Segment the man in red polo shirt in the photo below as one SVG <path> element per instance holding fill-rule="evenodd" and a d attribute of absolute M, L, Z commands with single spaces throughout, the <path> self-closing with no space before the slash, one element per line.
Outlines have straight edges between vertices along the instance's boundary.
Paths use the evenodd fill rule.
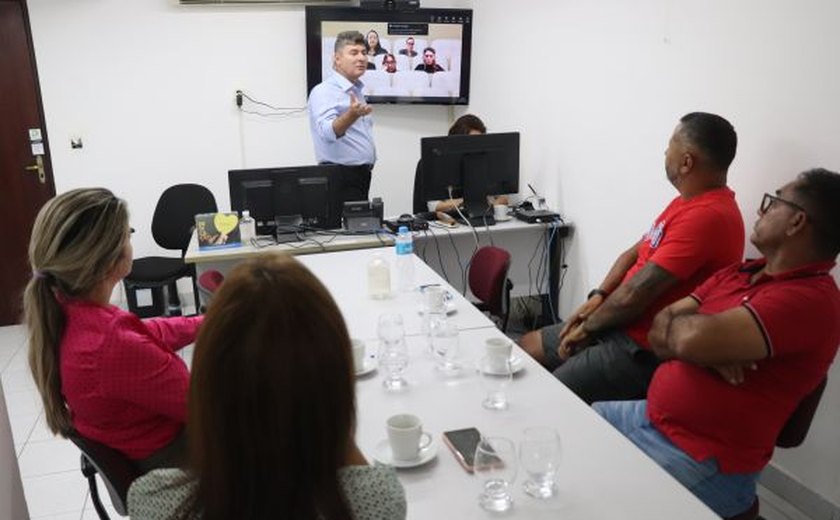
<path fill-rule="evenodd" d="M 674 131 L 665 154 L 666 176 L 679 193 L 656 219 L 647 233 L 618 258 L 600 286 L 589 294 L 588 300 L 562 325 L 549 326 L 524 335 L 519 343 L 530 355 L 554 372 L 555 376 L 587 403 L 595 401 L 644 398 L 658 360 L 649 349 L 647 335 L 653 317 L 665 306 L 688 295 L 690 291 L 719 269 L 741 260 L 745 241 L 743 220 L 732 191 L 727 186 L 727 172 L 736 152 L 737 136 L 731 124 L 719 115 L 697 112 L 684 115 Z"/>
<path fill-rule="evenodd" d="M 646 401 L 597 402 L 594 408 L 723 518 L 748 510 L 755 497 L 755 482 L 772 455 L 777 435 L 800 401 L 817 386 L 826 375 L 840 344 L 840 292 L 830 272 L 840 251 L 840 175 L 820 168 L 805 172 L 772 195 L 765 194 L 751 240 L 765 258 L 722 269 L 687 297 L 667 307 L 656 316 L 648 338 L 653 349 L 663 362 L 654 375 Z"/>

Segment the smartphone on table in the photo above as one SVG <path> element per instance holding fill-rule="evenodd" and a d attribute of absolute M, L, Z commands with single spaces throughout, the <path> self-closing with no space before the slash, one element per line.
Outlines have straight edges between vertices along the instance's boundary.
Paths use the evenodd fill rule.
<path fill-rule="evenodd" d="M 480 432 L 475 428 L 466 428 L 442 432 L 444 442 L 453 453 L 460 464 L 467 472 L 473 473 L 474 469 L 474 458 L 476 449 L 481 438 Z"/>

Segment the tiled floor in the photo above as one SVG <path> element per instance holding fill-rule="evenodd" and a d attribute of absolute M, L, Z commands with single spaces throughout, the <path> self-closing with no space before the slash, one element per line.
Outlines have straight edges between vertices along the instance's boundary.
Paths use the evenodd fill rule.
<path fill-rule="evenodd" d="M 48 431 L 44 422 L 41 403 L 28 369 L 23 326 L 0 327 L 0 376 L 4 391 L 25 494 L 31 518 L 35 520 L 95 520 L 97 515 L 90 501 L 86 481 L 80 473 L 79 452 L 71 442 L 54 436 Z M 761 501 L 761 514 L 767 520 L 810 520 L 786 502 L 769 491 L 761 489 L 759 493 Z M 100 483 L 100 494 L 112 518 L 119 517 L 111 507 L 105 489 Z M 191 353 L 188 349 L 184 356 L 188 357 Z"/>

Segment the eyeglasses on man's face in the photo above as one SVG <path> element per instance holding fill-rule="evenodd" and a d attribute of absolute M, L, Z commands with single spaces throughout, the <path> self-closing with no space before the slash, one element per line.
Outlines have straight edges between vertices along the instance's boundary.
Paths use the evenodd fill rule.
<path fill-rule="evenodd" d="M 805 208 L 798 204 L 793 202 L 771 194 L 765 193 L 762 199 L 759 211 L 763 214 L 765 213 L 777 202 L 785 204 L 799 211 L 801 211 L 807 214 L 807 212 Z"/>

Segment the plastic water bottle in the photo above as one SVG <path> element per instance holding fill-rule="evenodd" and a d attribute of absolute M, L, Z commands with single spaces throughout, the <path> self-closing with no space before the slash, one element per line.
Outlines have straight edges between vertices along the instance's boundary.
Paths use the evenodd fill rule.
<path fill-rule="evenodd" d="M 400 292 L 407 292 L 414 289 L 414 271 L 413 242 L 412 235 L 406 226 L 400 226 L 398 232 L 395 243 L 396 257 L 396 264 L 398 288 Z"/>
<path fill-rule="evenodd" d="M 374 299 L 384 299 L 389 297 L 391 289 L 390 272 L 390 268 L 387 261 L 383 258 L 382 254 L 378 253 L 370 260 L 367 267 L 368 283 L 368 296 Z"/>
<path fill-rule="evenodd" d="M 256 233 L 255 220 L 250 215 L 249 210 L 242 210 L 242 216 L 239 223 L 240 235 L 241 243 L 244 245 L 250 245 L 252 239 L 256 238 Z"/>

